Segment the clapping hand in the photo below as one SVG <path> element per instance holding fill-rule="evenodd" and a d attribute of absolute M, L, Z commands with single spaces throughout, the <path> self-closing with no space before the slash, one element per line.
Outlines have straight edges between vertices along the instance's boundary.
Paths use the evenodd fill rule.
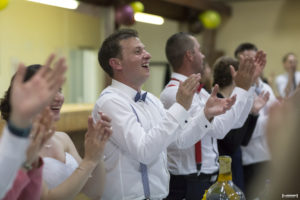
<path fill-rule="evenodd" d="M 270 93 L 268 92 L 262 92 L 257 96 L 255 97 L 251 112 L 252 114 L 257 115 L 259 112 L 261 108 L 263 108 L 268 101 L 270 96 Z"/>
<path fill-rule="evenodd" d="M 53 115 L 50 109 L 47 107 L 43 112 L 42 114 L 38 115 L 35 119 L 33 123 L 33 128 L 31 129 L 30 136 L 31 142 L 27 150 L 27 155 L 26 164 L 30 166 L 37 167 L 38 163 L 39 153 L 42 148 L 49 138 L 55 133 L 55 129 L 54 124 Z"/>
<path fill-rule="evenodd" d="M 223 114 L 233 106 L 236 100 L 236 95 L 231 96 L 233 97 L 227 98 L 218 98 L 217 95 L 219 88 L 220 87 L 216 84 L 214 87 L 210 97 L 207 101 L 204 110 L 204 112 L 207 119 L 210 120 L 215 116 Z"/>
<path fill-rule="evenodd" d="M 10 96 L 12 110 L 10 119 L 13 123 L 15 125 L 20 128 L 24 128 L 28 127 L 31 123 L 33 118 L 39 113 L 48 105 L 64 82 L 66 77 L 64 77 L 67 67 L 65 63 L 65 58 L 60 58 L 54 65 L 54 69 L 49 69 L 55 59 L 55 55 L 51 54 L 47 60 L 45 65 L 28 81 L 25 82 L 23 81 L 26 73 L 26 67 L 21 62 L 12 83 L 12 88 Z"/>
<path fill-rule="evenodd" d="M 194 95 L 196 91 L 200 84 L 199 82 L 201 78 L 201 75 L 199 74 L 192 74 L 188 79 L 181 83 L 181 81 L 176 95 L 176 101 L 180 104 L 187 110 L 190 108 Z"/>
<path fill-rule="evenodd" d="M 252 82 L 253 84 L 262 73 L 266 65 L 266 53 L 260 50 L 260 51 L 257 52 L 255 56 L 254 61 L 255 69 L 253 77 L 253 82 Z"/>
<path fill-rule="evenodd" d="M 239 68 L 235 76 L 236 77 L 233 77 L 237 87 L 244 88 L 242 89 L 248 90 L 251 86 L 254 80 L 255 64 L 254 59 L 250 57 L 246 56 L 240 55 L 240 59 Z"/>
<path fill-rule="evenodd" d="M 105 144 L 112 133 L 111 124 L 111 119 L 103 113 L 99 112 L 100 116 L 100 119 L 95 125 L 91 116 L 89 116 L 88 121 L 88 130 L 85 136 L 85 154 L 84 159 L 97 163 L 99 162 L 105 146 Z"/>

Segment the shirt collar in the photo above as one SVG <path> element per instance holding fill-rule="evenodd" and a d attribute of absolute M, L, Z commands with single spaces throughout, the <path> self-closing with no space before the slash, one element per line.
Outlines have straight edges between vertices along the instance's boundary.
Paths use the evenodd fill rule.
<path fill-rule="evenodd" d="M 263 82 L 259 76 L 258 80 L 258 84 L 256 84 L 256 87 L 261 88 L 263 87 Z"/>
<path fill-rule="evenodd" d="M 173 72 L 171 76 L 171 77 L 183 82 L 188 78 L 188 77 L 182 74 L 181 74 L 174 72 Z"/>
<path fill-rule="evenodd" d="M 129 96 L 130 99 L 134 100 L 135 97 L 138 91 L 137 91 L 134 89 L 130 87 L 125 84 L 118 81 L 114 79 L 112 79 L 112 82 L 111 87 L 119 89 L 120 91 L 128 96 Z M 142 93 L 145 91 L 141 91 Z"/>

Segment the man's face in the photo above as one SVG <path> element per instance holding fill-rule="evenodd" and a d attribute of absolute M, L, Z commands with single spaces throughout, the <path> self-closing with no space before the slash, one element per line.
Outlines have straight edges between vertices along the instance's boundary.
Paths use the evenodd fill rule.
<path fill-rule="evenodd" d="M 287 59 L 284 64 L 284 69 L 285 67 L 286 71 L 289 71 L 291 69 L 296 70 L 297 66 L 297 57 L 296 59 L 295 55 L 289 55 Z"/>
<path fill-rule="evenodd" d="M 194 73 L 199 73 L 203 74 L 204 72 L 203 60 L 205 57 L 201 52 L 200 45 L 198 41 L 197 41 L 195 37 L 191 36 L 192 41 L 193 39 L 194 44 L 193 55 L 194 57 L 192 65 L 193 65 Z"/>
<path fill-rule="evenodd" d="M 121 50 L 122 58 L 120 59 L 120 63 L 122 67 L 122 73 L 126 81 L 131 85 L 139 87 L 146 81 L 150 74 L 149 63 L 151 56 L 145 49 L 145 47 L 138 37 L 132 37 L 131 38 L 125 39 L 120 41 Z"/>
<path fill-rule="evenodd" d="M 252 50 L 246 50 L 238 54 L 239 60 L 241 55 L 245 57 L 250 57 L 254 59 L 256 54 L 256 51 Z"/>

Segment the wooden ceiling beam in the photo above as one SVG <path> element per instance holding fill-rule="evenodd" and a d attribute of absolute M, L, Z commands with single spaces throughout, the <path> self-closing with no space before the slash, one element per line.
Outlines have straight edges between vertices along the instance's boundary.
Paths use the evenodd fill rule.
<path fill-rule="evenodd" d="M 231 8 L 227 5 L 222 2 L 213 2 L 209 0 L 160 0 L 163 1 L 171 3 L 195 9 L 199 11 L 201 11 L 211 9 L 218 11 L 222 15 L 227 16 L 231 16 Z"/>
<path fill-rule="evenodd" d="M 209 8 L 209 4 L 207 0 L 163 0 L 161 1 L 168 2 L 174 4 L 175 4 L 187 7 L 194 8 L 198 10 L 204 10 Z"/>
<path fill-rule="evenodd" d="M 201 12 L 208 9 L 213 9 L 219 12 L 223 16 L 227 17 L 231 16 L 231 8 L 227 5 L 221 2 L 213 2 L 209 0 L 150 0 L 138 0 L 143 3 L 145 8 L 144 12 L 159 15 L 171 19 L 179 21 L 188 21 L 191 14 L 191 12 Z M 80 0 L 80 1 L 97 5 L 102 6 L 115 6 L 124 4 L 128 4 L 135 0 Z"/>

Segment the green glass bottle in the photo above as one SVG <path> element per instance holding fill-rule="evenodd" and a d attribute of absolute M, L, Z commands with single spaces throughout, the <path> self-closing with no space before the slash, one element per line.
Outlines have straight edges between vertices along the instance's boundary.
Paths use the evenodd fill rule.
<path fill-rule="evenodd" d="M 206 196 L 206 200 L 245 200 L 245 197 L 243 193 L 232 181 L 231 162 L 231 158 L 228 156 L 220 156 L 219 158 L 219 162 L 220 166 L 218 179 L 216 183 L 211 186 L 208 190 Z"/>

